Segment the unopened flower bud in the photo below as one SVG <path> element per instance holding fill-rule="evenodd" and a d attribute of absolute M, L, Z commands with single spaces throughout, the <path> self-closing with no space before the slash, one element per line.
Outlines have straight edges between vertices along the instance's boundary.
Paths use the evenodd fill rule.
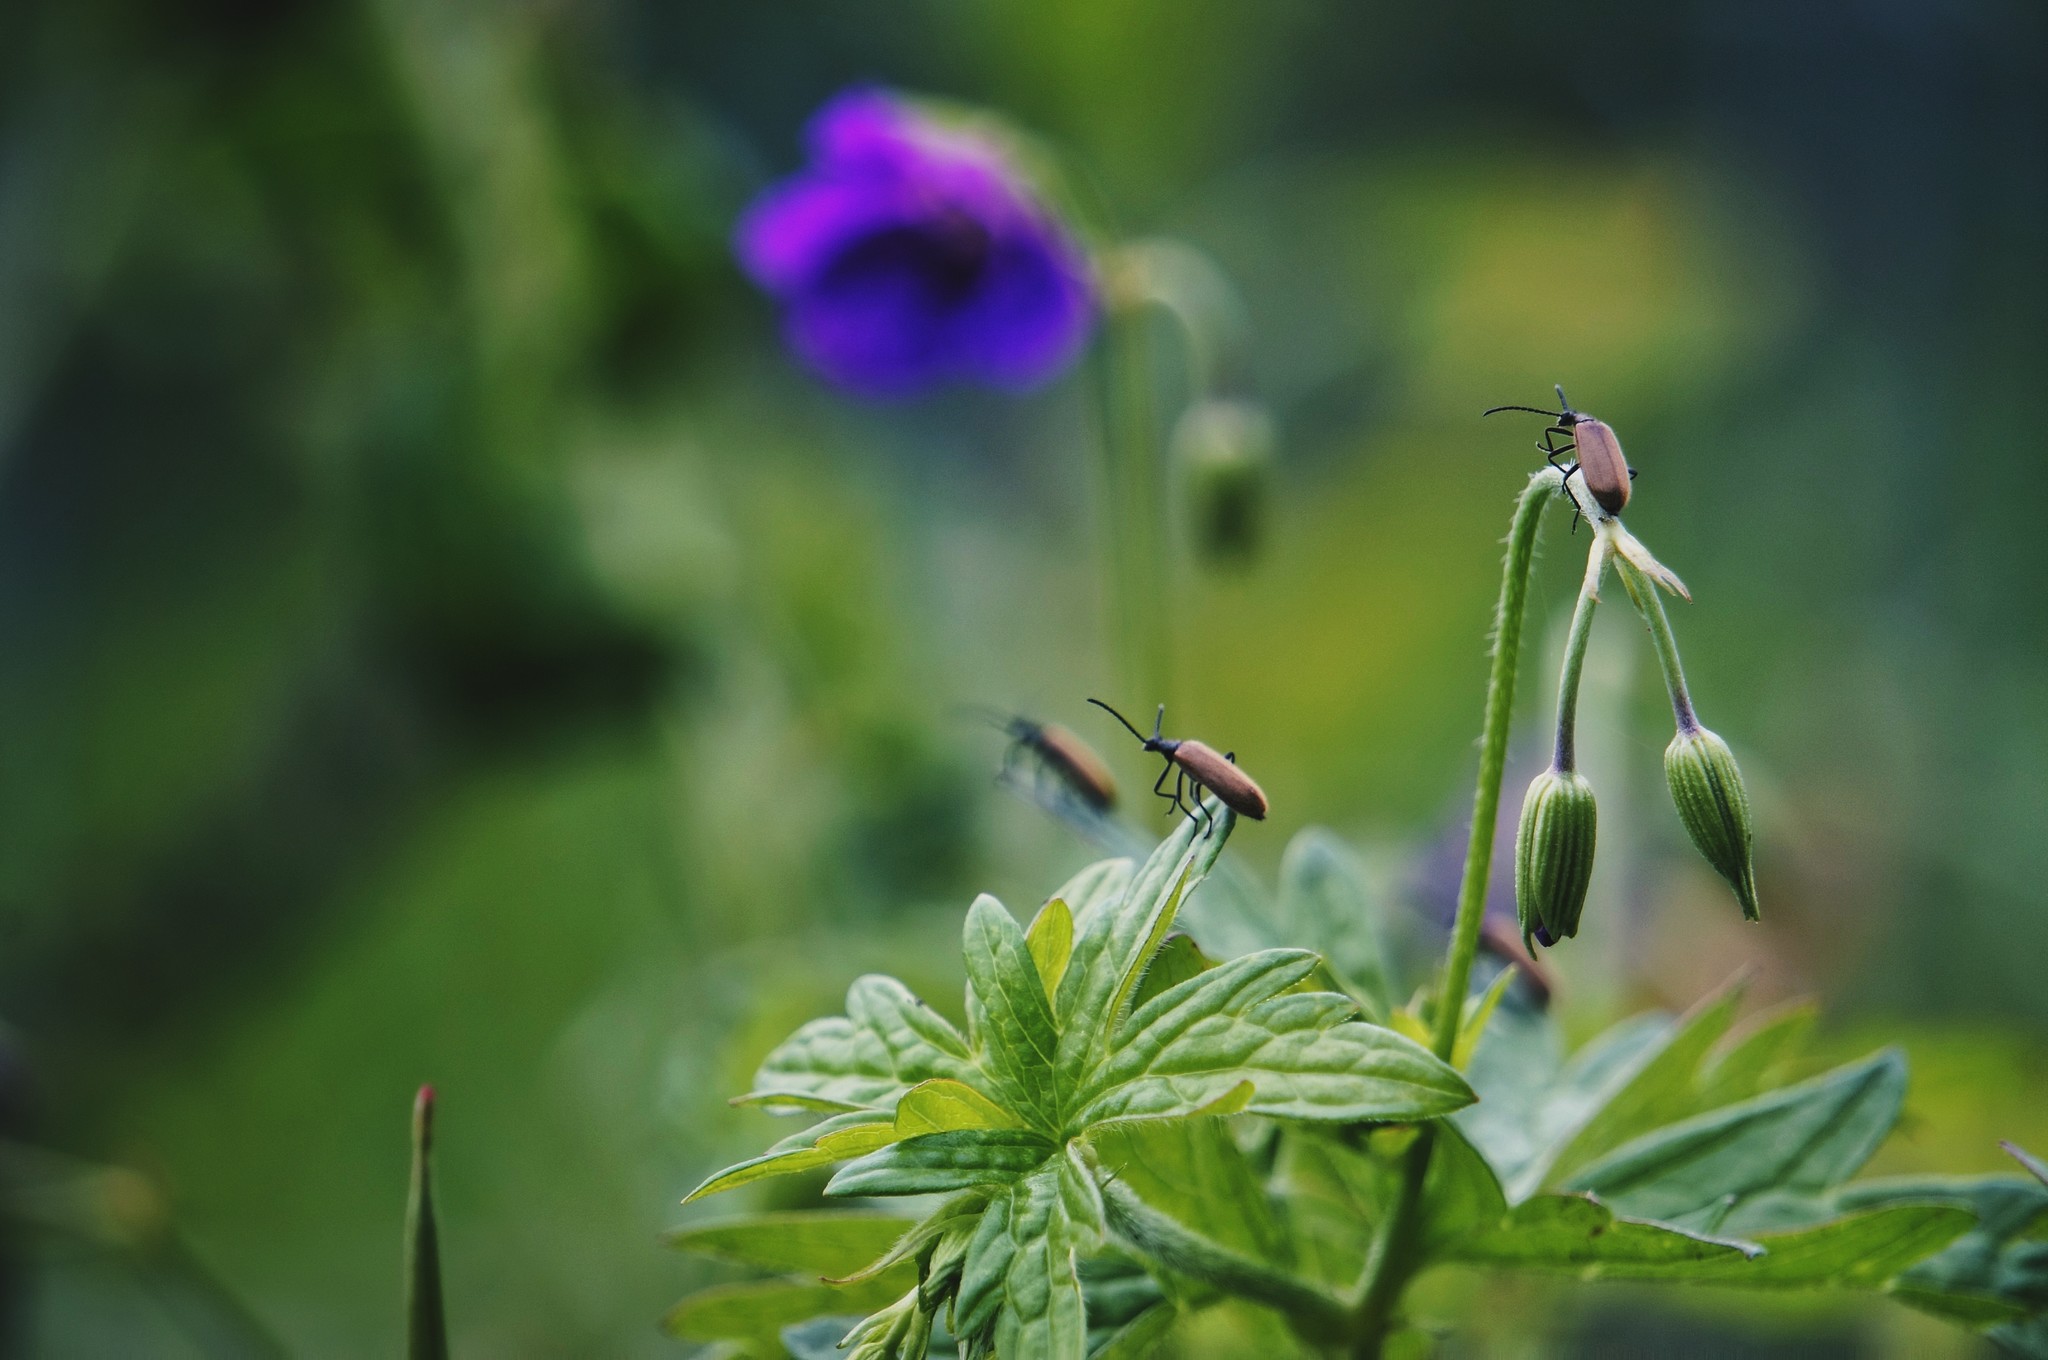
<path fill-rule="evenodd" d="M 1173 436 L 1173 452 L 1186 478 L 1195 546 L 1204 561 L 1242 563 L 1256 555 L 1261 543 L 1274 440 L 1271 420 L 1258 404 L 1241 400 L 1210 398 L 1194 404 L 1181 418 Z"/>
<path fill-rule="evenodd" d="M 1525 938 L 1548 946 L 1576 934 L 1593 866 L 1597 818 L 1596 801 L 1590 784 L 1578 773 L 1553 767 L 1536 776 L 1525 795 L 1516 846 L 1516 896 L 1519 925 Z"/>
<path fill-rule="evenodd" d="M 1760 919 L 1752 860 L 1752 822 L 1746 791 L 1732 752 L 1722 738 L 1703 728 L 1681 729 L 1664 754 L 1667 778 L 1679 815 L 1697 849 L 1713 868 L 1732 886 L 1748 920 Z"/>

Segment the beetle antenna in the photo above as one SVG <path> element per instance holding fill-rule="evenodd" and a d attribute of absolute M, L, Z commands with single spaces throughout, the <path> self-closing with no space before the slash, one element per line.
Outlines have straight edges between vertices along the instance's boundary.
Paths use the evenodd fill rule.
<path fill-rule="evenodd" d="M 1554 384 L 1554 389 L 1559 397 L 1560 405 L 1563 411 L 1568 412 L 1572 410 L 1568 401 L 1560 384 Z"/>
<path fill-rule="evenodd" d="M 1506 405 L 1494 407 L 1482 412 L 1482 416 L 1486 416 L 1503 411 L 1523 411 L 1545 415 L 1556 419 L 1560 417 L 1562 413 L 1548 410 L 1544 408 L 1537 408 L 1520 405 Z"/>
<path fill-rule="evenodd" d="M 1138 739 L 1143 742 L 1148 739 L 1126 720 L 1123 715 L 1103 701 L 1090 697 L 1087 702 L 1101 708 L 1112 715 Z"/>
<path fill-rule="evenodd" d="M 1164 703 L 1160 703 L 1155 718 L 1155 729 L 1151 740 L 1159 740 L 1163 727 Z"/>

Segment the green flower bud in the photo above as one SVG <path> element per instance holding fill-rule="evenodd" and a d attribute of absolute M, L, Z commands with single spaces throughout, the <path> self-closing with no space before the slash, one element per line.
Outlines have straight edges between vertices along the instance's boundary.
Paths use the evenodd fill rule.
<path fill-rule="evenodd" d="M 1261 543 L 1274 441 L 1271 421 L 1257 403 L 1213 398 L 1197 402 L 1182 416 L 1173 436 L 1173 453 L 1186 479 L 1196 550 L 1206 562 L 1244 563 L 1256 555 Z"/>
<path fill-rule="evenodd" d="M 1536 776 L 1525 795 L 1516 845 L 1516 895 L 1518 919 L 1525 940 L 1548 946 L 1576 934 L 1594 862 L 1597 818 L 1596 801 L 1590 784 L 1578 773 L 1553 767 Z"/>
<path fill-rule="evenodd" d="M 1703 728 L 1680 729 L 1664 755 L 1667 778 L 1679 815 L 1697 849 L 1713 868 L 1731 884 L 1748 920 L 1760 920 L 1752 859 L 1752 822 L 1746 791 L 1732 752 L 1722 738 Z"/>

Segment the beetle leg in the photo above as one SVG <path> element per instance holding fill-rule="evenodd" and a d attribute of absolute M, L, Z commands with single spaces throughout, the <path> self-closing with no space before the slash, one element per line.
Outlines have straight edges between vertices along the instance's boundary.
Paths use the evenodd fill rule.
<path fill-rule="evenodd" d="M 1157 796 L 1170 799 L 1174 797 L 1166 792 L 1163 786 L 1168 775 L 1174 773 L 1177 768 L 1169 758 L 1165 764 L 1159 777 L 1155 784 L 1153 791 Z"/>

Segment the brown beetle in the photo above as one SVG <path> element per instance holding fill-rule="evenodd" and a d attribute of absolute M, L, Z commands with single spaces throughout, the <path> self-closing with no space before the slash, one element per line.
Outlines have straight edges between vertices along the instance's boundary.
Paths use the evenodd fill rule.
<path fill-rule="evenodd" d="M 1099 699 L 1087 701 L 1110 713 L 1141 741 L 1144 750 L 1162 755 L 1167 763 L 1152 791 L 1169 801 L 1171 807 L 1193 817 L 1198 814 L 1188 808 L 1183 798 L 1188 784 L 1213 792 L 1222 803 L 1241 815 L 1257 820 L 1265 819 L 1270 805 L 1256 782 L 1234 764 L 1234 753 L 1221 753 L 1204 743 L 1193 739 L 1173 740 L 1162 737 L 1164 705 L 1159 706 L 1153 735 L 1146 737 L 1116 710 Z M 1176 774 L 1175 789 L 1169 794 L 1162 788 L 1168 774 Z M 1195 808 L 1201 807 L 1198 793 Z"/>
<path fill-rule="evenodd" d="M 1054 776 L 1064 790 L 1096 813 L 1107 812 L 1116 802 L 1116 782 L 1104 761 L 1074 733 L 1059 725 L 1039 722 L 1021 715 L 995 719 L 997 727 L 1013 739 L 1004 761 L 1003 774 L 1008 776 L 1021 755 L 1028 752 L 1042 768 Z"/>
<path fill-rule="evenodd" d="M 1546 430 L 1538 446 L 1550 464 L 1568 477 L 1575 472 L 1581 473 L 1588 492 L 1609 516 L 1618 516 L 1630 498 L 1630 484 L 1636 472 L 1628 465 L 1612 428 L 1600 419 L 1571 409 L 1560 385 L 1555 386 L 1561 409 L 1557 411 L 1516 405 L 1498 406 L 1481 413 L 1486 416 L 1505 410 L 1527 411 L 1548 416 L 1556 423 Z M 1570 466 L 1560 466 L 1558 457 L 1570 454 L 1576 457 Z M 1559 448 L 1551 441 L 1560 433 L 1568 439 L 1567 445 Z M 1573 496 L 1575 508 L 1583 515 L 1583 508 Z"/>

